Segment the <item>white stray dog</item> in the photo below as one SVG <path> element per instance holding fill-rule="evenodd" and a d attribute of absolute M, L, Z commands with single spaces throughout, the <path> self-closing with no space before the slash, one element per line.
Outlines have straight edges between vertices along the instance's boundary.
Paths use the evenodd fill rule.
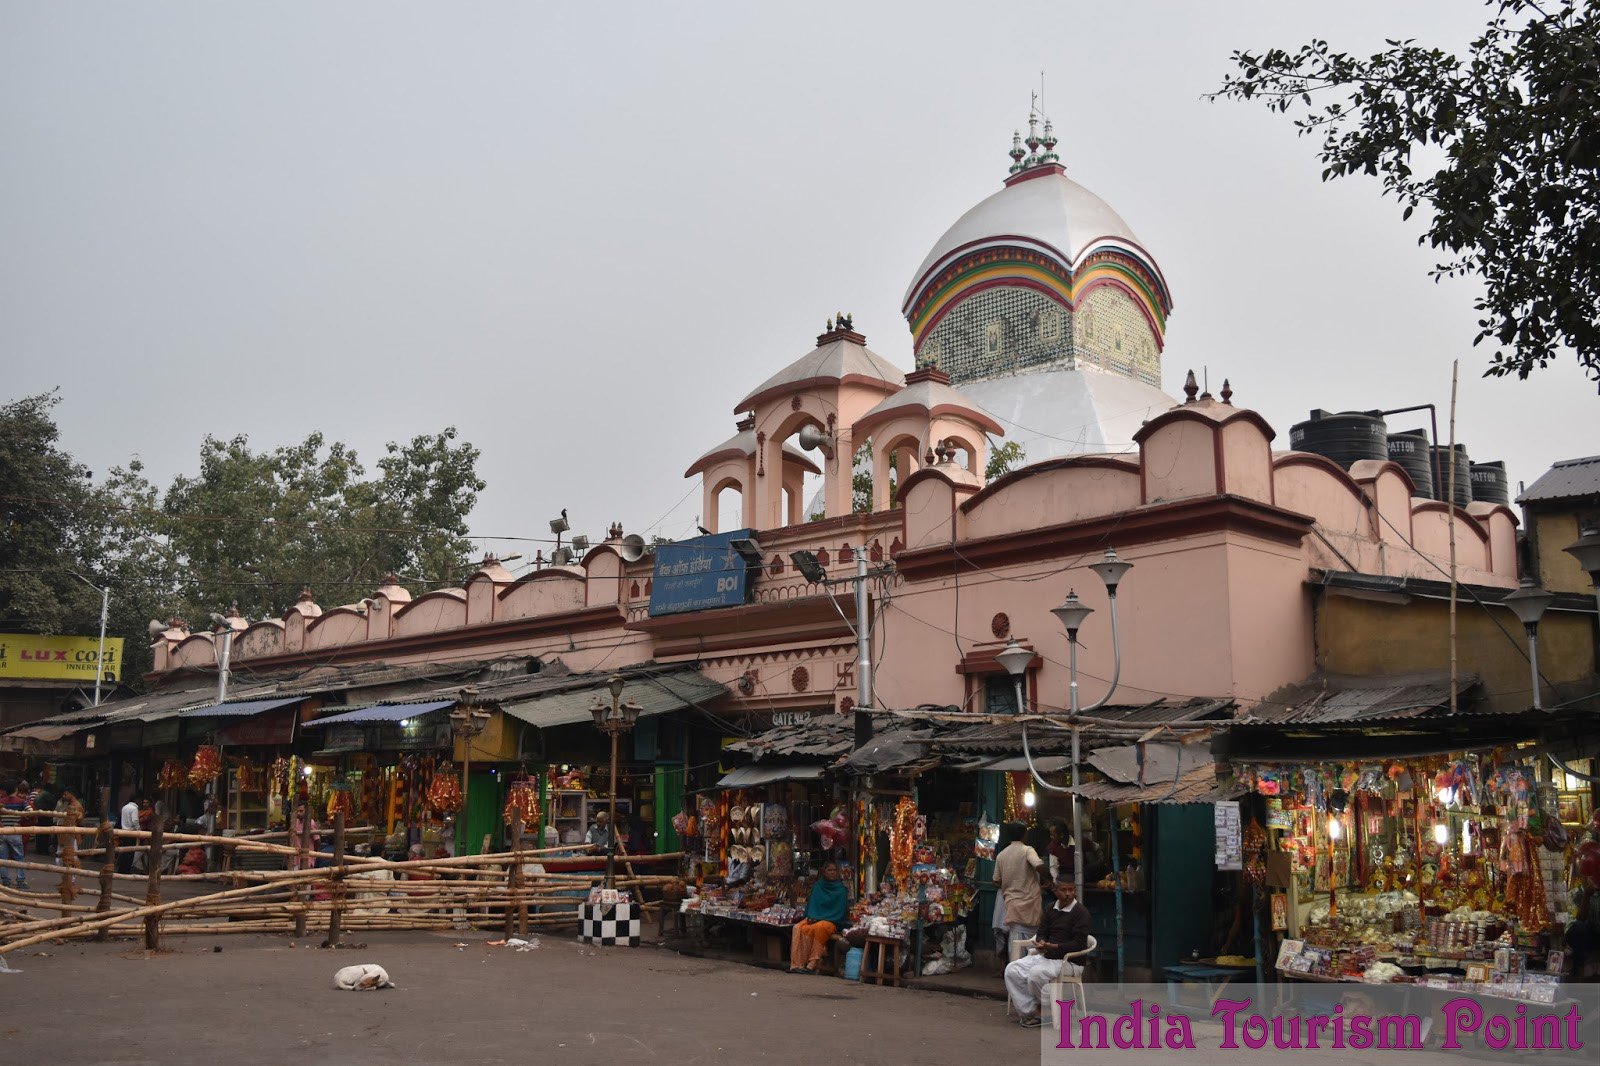
<path fill-rule="evenodd" d="M 343 967 L 335 975 L 335 987 L 342 990 L 372 990 L 396 987 L 382 967 L 375 964 L 362 964 Z"/>

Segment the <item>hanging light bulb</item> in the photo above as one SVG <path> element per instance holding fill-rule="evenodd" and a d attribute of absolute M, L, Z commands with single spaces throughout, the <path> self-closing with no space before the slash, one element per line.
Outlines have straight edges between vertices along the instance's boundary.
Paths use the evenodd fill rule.
<path fill-rule="evenodd" d="M 1436 798 L 1439 804 L 1443 806 L 1448 806 L 1454 801 L 1454 789 L 1449 787 L 1441 787 L 1436 792 Z"/>
<path fill-rule="evenodd" d="M 1328 820 L 1327 830 L 1330 840 L 1337 841 L 1342 837 L 1343 826 L 1339 818 L 1335 817 Z"/>
<path fill-rule="evenodd" d="M 1447 824 L 1443 822 L 1434 823 L 1433 830 L 1433 836 L 1436 843 L 1442 846 L 1448 842 L 1449 836 L 1449 828 Z"/>
<path fill-rule="evenodd" d="M 1037 798 L 1034 791 L 1030 786 L 1024 793 L 1022 797 L 1022 803 L 1025 808 L 1032 809 L 1035 807 Z"/>

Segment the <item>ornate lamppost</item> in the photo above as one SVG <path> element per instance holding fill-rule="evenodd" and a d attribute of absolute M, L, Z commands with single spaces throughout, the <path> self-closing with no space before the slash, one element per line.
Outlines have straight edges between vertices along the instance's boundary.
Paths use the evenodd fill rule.
<path fill-rule="evenodd" d="M 1083 855 L 1081 823 L 1081 807 L 1077 791 L 1079 784 L 1079 729 L 1077 720 L 1080 713 L 1077 668 L 1078 633 L 1093 610 L 1082 602 L 1072 590 L 1065 601 L 1051 611 L 1065 628 L 1069 639 L 1069 724 L 1071 728 L 1071 785 L 1067 788 L 1051 785 L 1042 778 L 1034 764 L 1028 743 L 1027 722 L 1022 725 L 1023 752 L 1033 779 L 1040 787 L 1055 791 L 1069 791 L 1071 795 L 1074 882 L 1081 897 L 1083 890 Z M 1114 549 L 1108 548 L 1102 561 L 1090 565 L 1106 586 L 1109 604 L 1113 653 L 1113 675 L 1106 691 L 1099 700 L 1082 710 L 1093 711 L 1107 704 L 1118 686 L 1121 662 L 1117 608 L 1117 590 L 1120 582 L 1133 565 L 1118 558 Z"/>
<path fill-rule="evenodd" d="M 614 887 L 615 861 L 617 841 L 616 818 L 616 800 L 619 765 L 619 738 L 634 728 L 642 707 L 632 700 L 621 702 L 621 696 L 625 686 L 625 679 L 619 675 L 613 675 L 608 682 L 611 700 L 609 708 L 598 696 L 590 710 L 597 728 L 609 735 L 611 744 L 610 761 L 610 781 L 608 801 L 608 833 L 605 883 L 607 888 Z"/>
<path fill-rule="evenodd" d="M 472 741 L 485 730 L 491 715 L 477 704 L 478 690 L 472 687 L 464 687 L 459 693 L 457 707 L 450 712 L 449 716 L 453 738 L 462 744 L 463 752 L 462 775 L 462 805 L 456 821 L 456 854 L 461 855 L 469 854 L 469 841 L 465 832 L 467 818 L 470 777 L 470 760 Z"/>

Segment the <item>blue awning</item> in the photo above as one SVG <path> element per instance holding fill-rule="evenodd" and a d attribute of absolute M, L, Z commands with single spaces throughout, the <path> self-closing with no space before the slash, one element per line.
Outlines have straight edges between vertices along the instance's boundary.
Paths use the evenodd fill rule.
<path fill-rule="evenodd" d="M 345 712 L 303 723 L 301 727 L 306 728 L 340 724 L 393 723 L 427 714 L 455 706 L 458 701 L 454 699 L 417 703 L 382 703 Z"/>
<path fill-rule="evenodd" d="M 252 716 L 270 710 L 301 702 L 307 698 L 306 696 L 289 697 L 220 703 L 204 707 L 188 709 L 180 712 L 180 717 L 243 717 Z"/>

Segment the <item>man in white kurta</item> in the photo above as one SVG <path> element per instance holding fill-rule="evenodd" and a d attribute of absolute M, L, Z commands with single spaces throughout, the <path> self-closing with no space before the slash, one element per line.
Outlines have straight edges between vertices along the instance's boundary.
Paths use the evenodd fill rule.
<path fill-rule="evenodd" d="M 1056 900 L 1044 913 L 1036 942 L 1037 953 L 1028 955 L 1009 964 L 1005 969 L 1004 978 L 1010 1000 L 1025 1027 L 1040 1026 L 1040 1006 L 1048 985 L 1062 975 L 1075 976 L 1082 972 L 1080 964 L 1064 960 L 1066 955 L 1083 950 L 1088 945 L 1089 917 L 1083 905 L 1077 901 L 1075 884 L 1069 879 L 1054 881 L 1053 888 Z"/>

